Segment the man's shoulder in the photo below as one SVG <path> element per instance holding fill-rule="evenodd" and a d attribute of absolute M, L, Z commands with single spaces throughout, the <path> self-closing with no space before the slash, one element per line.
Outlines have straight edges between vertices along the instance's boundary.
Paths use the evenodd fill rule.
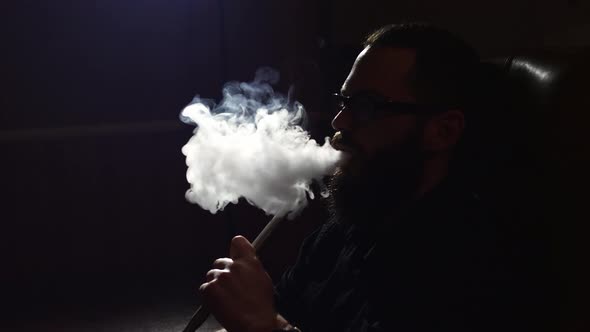
<path fill-rule="evenodd" d="M 498 217 L 497 213 L 490 201 L 486 197 L 481 195 L 475 186 L 468 183 L 463 179 L 459 179 L 455 176 L 446 180 L 440 185 L 418 202 L 415 210 L 418 215 L 425 214 L 433 214 L 438 216 L 455 220 L 467 220 L 480 219 L 485 220 L 494 219 Z"/>

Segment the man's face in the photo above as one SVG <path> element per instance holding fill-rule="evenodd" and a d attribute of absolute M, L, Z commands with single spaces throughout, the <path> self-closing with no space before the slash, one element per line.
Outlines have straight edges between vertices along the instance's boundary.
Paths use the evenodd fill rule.
<path fill-rule="evenodd" d="M 366 219 L 366 215 L 372 213 L 378 215 L 382 208 L 403 199 L 414 189 L 421 173 L 424 157 L 421 151 L 422 126 L 415 115 L 406 113 L 378 112 L 372 117 L 363 117 L 363 109 L 351 110 L 345 106 L 332 121 L 332 126 L 337 131 L 332 140 L 332 144 L 335 148 L 346 152 L 349 157 L 338 169 L 330 184 L 331 194 L 329 198 L 331 212 L 349 219 Z M 415 98 L 411 92 L 408 78 L 415 64 L 415 51 L 410 49 L 373 48 L 368 47 L 358 56 L 348 77 L 342 87 L 341 95 L 353 97 L 363 95 L 375 96 L 383 100 L 410 103 L 415 103 Z"/>
<path fill-rule="evenodd" d="M 357 175 L 367 170 L 366 165 L 388 156 L 388 159 L 395 158 L 397 153 L 405 148 L 411 138 L 416 138 L 417 122 L 416 116 L 412 114 L 379 113 L 373 118 L 363 118 L 359 119 L 358 114 L 362 114 L 363 110 L 350 110 L 345 107 L 336 116 L 332 122 L 333 128 L 337 131 L 332 140 L 332 145 L 337 149 L 348 152 L 350 159 L 342 165 L 342 170 Z M 415 51 L 411 49 L 383 47 L 379 48 L 368 47 L 359 54 L 341 90 L 341 95 L 353 97 L 359 95 L 375 96 L 380 99 L 400 102 L 415 103 L 415 98 L 411 92 L 408 78 L 415 63 Z"/>

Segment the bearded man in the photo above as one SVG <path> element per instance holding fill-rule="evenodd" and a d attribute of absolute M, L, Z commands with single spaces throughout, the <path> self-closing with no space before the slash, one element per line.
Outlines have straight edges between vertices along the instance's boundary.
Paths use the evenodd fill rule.
<path fill-rule="evenodd" d="M 304 241 L 297 261 L 274 286 L 248 241 L 240 235 L 232 240 L 229 258 L 217 259 L 200 289 L 207 307 L 228 331 L 268 332 L 277 330 L 330 331 L 539 331 L 531 317 L 544 314 L 538 310 L 541 297 L 525 289 L 527 277 L 519 273 L 512 258 L 514 254 L 500 223 L 488 205 L 475 194 L 460 165 L 465 129 L 478 114 L 473 101 L 479 59 L 475 51 L 463 41 L 447 31 L 423 24 L 388 25 L 370 35 L 336 98 L 339 109 L 331 125 L 336 131 L 331 144 L 348 156 L 331 180 L 329 201 L 330 219 Z"/>

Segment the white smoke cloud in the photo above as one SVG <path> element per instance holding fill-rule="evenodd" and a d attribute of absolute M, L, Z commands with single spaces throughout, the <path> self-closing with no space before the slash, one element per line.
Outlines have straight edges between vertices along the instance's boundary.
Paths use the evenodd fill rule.
<path fill-rule="evenodd" d="M 292 101 L 273 91 L 271 84 L 278 82 L 278 73 L 270 69 L 260 69 L 256 74 L 254 81 L 249 83 L 227 83 L 223 90 L 223 100 L 219 105 L 197 98 L 181 112 L 181 120 L 198 125 L 193 136 L 182 149 L 188 168 L 186 176 L 191 188 L 186 192 L 186 199 L 213 213 L 223 209 L 230 203 L 236 204 L 240 197 L 269 214 L 282 216 L 289 213 L 289 218 L 295 217 L 307 204 L 307 194 L 313 199 L 314 195 L 310 188 L 311 180 L 317 180 L 323 190 L 321 195 L 328 195 L 321 178 L 333 173 L 342 154 L 330 146 L 327 138 L 321 147 L 300 125 L 306 121 L 305 112 L 301 104 Z"/>

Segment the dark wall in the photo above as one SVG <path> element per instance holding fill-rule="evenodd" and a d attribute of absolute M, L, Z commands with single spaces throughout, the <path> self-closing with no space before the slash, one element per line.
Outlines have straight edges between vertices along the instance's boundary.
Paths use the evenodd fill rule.
<path fill-rule="evenodd" d="M 221 80 L 217 69 L 219 65 L 219 42 L 218 7 L 216 1 L 199 1 L 199 9 L 195 8 L 191 1 L 170 1 L 165 3 L 156 1 L 104 1 L 98 2 L 58 1 L 49 3 L 29 1 L 15 5 L 4 13 L 4 55 L 3 68 L 11 84 L 6 87 L 11 102 L 2 114 L 2 128 L 61 126 L 71 124 L 173 118 L 181 106 L 189 100 L 196 90 L 212 93 Z M 209 45 L 207 52 L 196 52 L 197 43 Z"/>
<path fill-rule="evenodd" d="M 174 1 L 27 1 L 3 5 L 2 16 L 2 98 L 0 106 L 0 133 L 2 200 L 1 226 L 2 262 L 2 290 L 15 312 L 58 305 L 81 306 L 97 300 L 127 297 L 130 292 L 161 292 L 167 287 L 182 284 L 193 287 L 211 258 L 225 250 L 225 243 L 205 239 L 225 239 L 227 232 L 223 215 L 212 216 L 184 200 L 184 191 L 188 188 L 184 175 L 186 169 L 180 149 L 190 135 L 192 129 L 178 122 L 178 114 L 197 92 L 206 95 L 217 95 L 223 81 L 221 67 L 220 9 L 218 1 Z M 192 288 L 183 290 L 189 296 L 195 296 Z"/>
<path fill-rule="evenodd" d="M 186 167 L 180 150 L 191 135 L 192 128 L 181 123 L 177 116 L 195 95 L 218 98 L 223 83 L 228 80 L 249 80 L 258 66 L 271 65 L 286 73 L 280 87 L 285 93 L 296 70 L 287 70 L 297 60 L 299 45 L 309 39 L 299 35 L 295 19 L 285 20 L 279 16 L 302 10 L 294 1 L 289 9 L 278 2 L 202 1 L 161 1 L 27 1 L 2 5 L 1 36 L 2 56 L 0 64 L 3 85 L 0 103 L 0 134 L 2 199 L 0 219 L 1 267 L 2 273 L 0 290 L 10 305 L 9 316 L 52 315 L 47 309 L 91 307 L 103 302 L 112 303 L 155 294 L 172 297 L 196 298 L 195 291 L 214 258 L 227 254 L 228 240 L 236 233 L 254 236 L 269 218 L 245 203 L 214 215 L 186 202 L 183 195 L 188 187 L 185 177 Z M 298 242 L 305 232 L 300 229 L 290 233 L 290 258 L 295 254 Z M 284 266 L 279 258 L 268 257 L 271 274 Z"/>

